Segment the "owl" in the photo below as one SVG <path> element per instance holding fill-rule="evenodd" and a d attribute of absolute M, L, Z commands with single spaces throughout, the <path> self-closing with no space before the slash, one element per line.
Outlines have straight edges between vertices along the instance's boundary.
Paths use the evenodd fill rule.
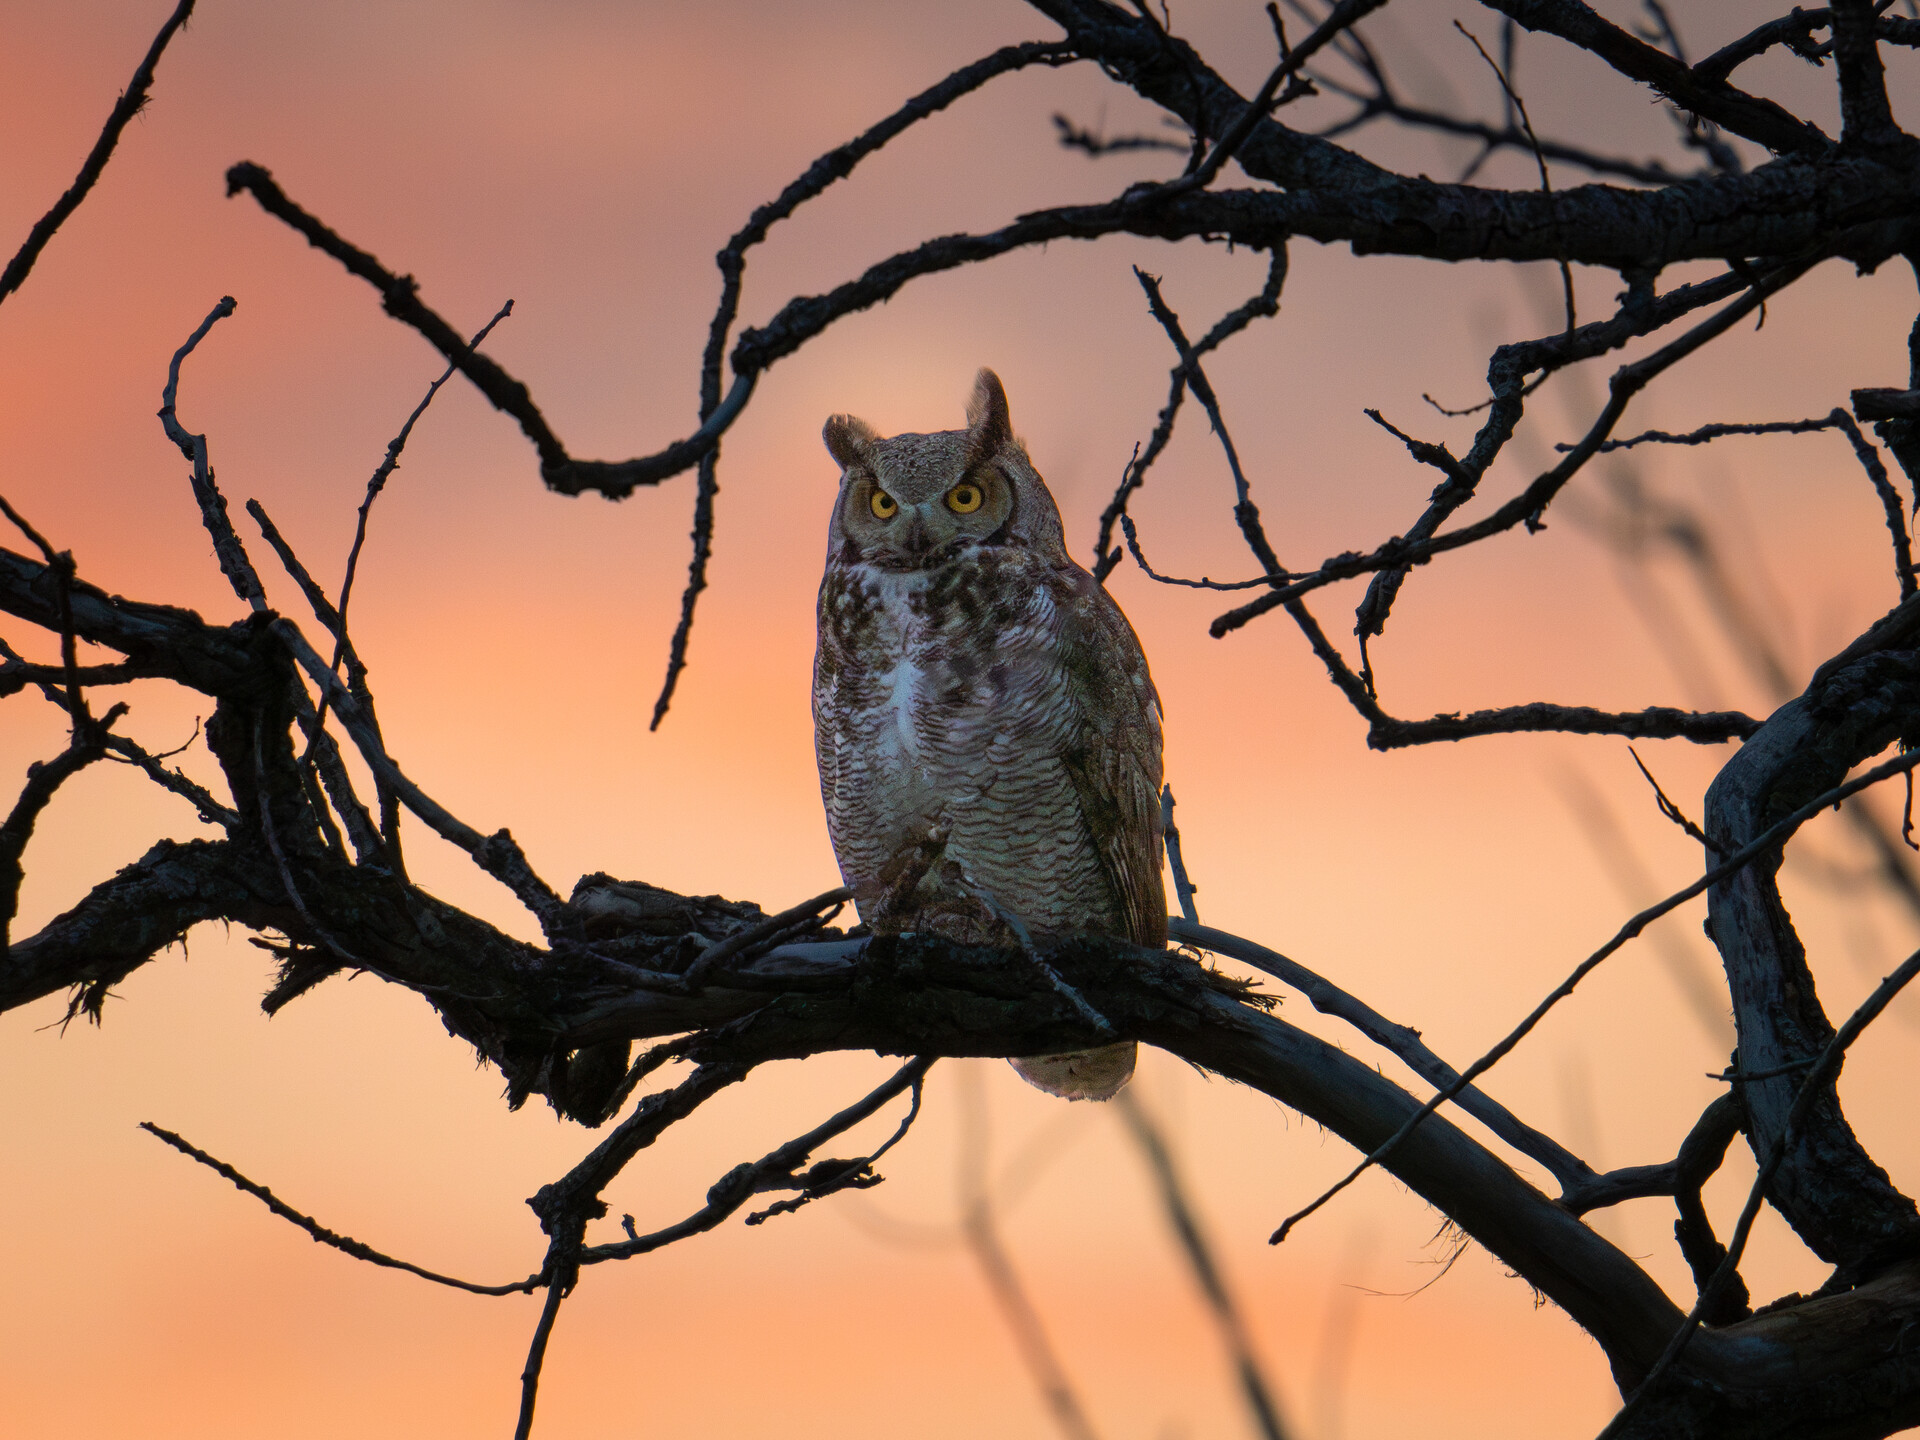
<path fill-rule="evenodd" d="M 875 934 L 936 933 L 958 942 L 1009 947 L 1093 933 L 1152 947 L 1166 945 L 1167 921 L 1161 875 L 1162 713 L 1139 640 L 1106 589 L 1067 556 L 1057 504 L 1011 429 L 1006 395 L 997 376 L 979 371 L 963 429 L 883 438 L 859 419 L 839 414 L 825 422 L 824 442 L 843 472 L 830 523 L 828 555 L 819 597 L 813 704 L 820 780 L 832 845 L 861 917 Z M 1109 1099 L 1132 1076 L 1137 1046 L 1128 1041 L 1087 1051 L 1014 1059 L 1015 1070 L 1039 1088 L 1069 1099 Z"/>

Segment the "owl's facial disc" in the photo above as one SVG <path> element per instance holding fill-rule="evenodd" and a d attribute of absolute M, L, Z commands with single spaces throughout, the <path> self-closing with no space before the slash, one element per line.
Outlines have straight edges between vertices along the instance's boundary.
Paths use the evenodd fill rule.
<path fill-rule="evenodd" d="M 1009 482 L 994 467 L 984 466 L 949 483 L 909 483 L 903 475 L 890 490 L 869 474 L 849 475 L 847 500 L 842 513 L 845 529 L 863 556 L 888 568 L 916 569 L 942 564 L 971 542 L 985 541 L 1000 529 L 1014 508 Z"/>

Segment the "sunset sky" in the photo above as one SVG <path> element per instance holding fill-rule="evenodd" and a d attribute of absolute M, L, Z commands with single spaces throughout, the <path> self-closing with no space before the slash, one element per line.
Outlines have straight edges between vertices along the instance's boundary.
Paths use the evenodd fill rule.
<path fill-rule="evenodd" d="M 1022 4 L 351 0 L 323 5 L 204 0 L 97 189 L 0 311 L 0 490 L 106 590 L 238 618 L 156 411 L 169 357 L 223 294 L 238 303 L 187 364 L 179 403 L 235 508 L 257 496 L 316 573 L 337 585 L 366 478 L 442 363 L 357 280 L 222 181 L 247 158 L 468 332 L 515 300 L 486 349 L 523 380 L 576 456 L 643 455 L 692 429 L 717 248 L 807 163 L 964 62 L 1055 28 Z M 551 495 L 518 428 L 457 379 L 422 420 L 374 516 L 352 611 L 393 754 L 421 787 L 482 832 L 507 825 L 557 889 L 593 870 L 783 908 L 838 882 L 815 781 L 808 702 L 815 592 L 837 471 L 817 438 L 826 414 L 850 410 L 884 433 L 956 427 L 975 369 L 991 364 L 1084 564 L 1102 506 L 1164 399 L 1170 355 L 1129 267 L 1153 271 L 1194 335 L 1261 286 L 1264 255 L 1123 239 L 1054 245 L 916 283 L 774 367 L 725 441 L 715 559 L 677 701 L 659 732 L 646 731 L 686 573 L 691 475 L 619 502 Z M 499 1282 L 537 1269 L 544 1241 L 523 1201 L 593 1144 L 540 1103 L 508 1114 L 498 1082 L 417 998 L 368 976 L 335 978 L 268 1021 L 269 956 L 210 926 L 118 987 L 101 1027 L 59 1027 L 60 997 L 0 1017 L 0 1432 L 78 1437 L 505 1436 L 538 1299 L 462 1296 L 328 1251 L 134 1127 L 174 1128 L 337 1230 L 434 1269 Z M 1100 1434 L 1118 1440 L 1248 1434 L 1224 1353 L 1117 1116 L 1038 1095 L 998 1062 L 943 1061 L 884 1186 L 590 1273 L 558 1320 L 536 1436 L 1043 1437 L 1054 1433 L 955 1222 L 963 1151 L 981 1116 L 1006 1241 Z M 1379 755 L 1284 615 L 1209 640 L 1221 597 L 1157 586 L 1129 565 L 1110 584 L 1144 641 L 1167 714 L 1167 766 L 1202 916 L 1325 972 L 1461 1065 L 1488 1048 L 1633 910 L 1699 875 L 1699 851 L 1660 815 L 1620 739 L 1502 737 Z M 1827 433 L 1625 456 L 1590 466 L 1535 536 L 1517 532 L 1415 571 L 1373 656 L 1387 708 L 1407 718 L 1520 702 L 1773 708 L 1676 565 L 1630 566 L 1599 538 L 1610 495 L 1636 482 L 1708 516 L 1737 591 L 1773 634 L 1797 685 L 1897 598 L 1881 510 L 1844 440 Z M 1303 1438 L 1590 1436 L 1618 1402 L 1599 1348 L 1477 1246 L 1446 1272 L 1442 1216 L 1375 1173 L 1274 1250 L 1271 1227 L 1353 1162 L 1347 1145 L 1267 1098 L 1149 1052 L 1136 1091 L 1168 1129 L 1294 1427 Z M 1227 345 L 1209 366 L 1280 556 L 1297 567 L 1404 531 L 1436 481 L 1361 410 L 1461 450 L 1475 421 L 1436 412 L 1480 400 L 1490 347 L 1559 326 L 1557 275 L 1368 257 L 1297 241 L 1281 314 Z M 884 150 L 753 252 L 742 314 L 749 325 L 914 243 L 1170 173 L 1168 153 L 1091 160 L 1054 142 L 1054 112 L 1118 134 L 1159 120 L 1090 66 L 1005 76 Z M 1601 1167 L 1664 1160 L 1717 1089 L 1731 1028 L 1688 1007 L 1681 976 L 1719 977 L 1694 903 L 1595 974 L 1484 1087 Z M 1633 406 L 1625 430 L 1823 415 L 1857 386 L 1905 385 L 1914 277 L 1829 263 Z M 67 187 L 170 0 L 0 1 L 0 255 Z M 646 1228 L 697 1209 L 709 1184 L 877 1084 L 893 1062 L 859 1053 L 766 1067 L 633 1164 L 607 1197 Z M 187 805 L 106 764 L 63 789 L 27 850 L 21 936 L 162 838 L 204 833 Z M 1850 833 L 1832 817 L 1809 826 L 1783 881 L 1830 1015 L 1843 1016 L 1915 942 L 1913 920 L 1861 885 Z M 1250 576 L 1219 449 L 1193 406 L 1133 509 L 1154 565 L 1176 575 Z M 1688 164 L 1650 96 L 1530 38 L 1516 76 L 1541 133 Z M 1908 996 L 1851 1053 L 1841 1094 L 1856 1131 L 1906 1191 L 1919 1190 L 1920 1001 Z M 1498 119 L 1496 83 L 1450 21 L 1496 36 L 1490 11 L 1407 0 L 1367 23 L 1412 97 Z M 1545 386 L 1467 519 L 1514 493 L 1593 417 L 1606 367 Z M 1247 92 L 1272 64 L 1269 24 L 1254 0 L 1188 0 L 1174 26 Z M 423 886 L 520 935 L 535 933 L 506 891 L 412 824 L 409 859 Z M 1641 1200 L 1597 1217 L 1597 1226 L 1689 1304 L 1669 1203 Z M 1767 1211 L 1745 1268 L 1757 1300 L 1818 1286 L 1826 1272 Z M 122 729 L 155 751 L 189 741 L 202 698 L 143 682 Z M 4 702 L 0 779 L 58 752 L 65 728 L 29 693 Z M 1729 749 L 1664 741 L 1638 751 L 1690 816 Z M 1832 128 L 1829 75 L 1776 53 L 1741 78 Z M 1681 0 L 1680 32 L 1703 55 L 1773 12 L 1748 0 Z M 1451 179 L 1472 148 L 1385 133 L 1362 144 L 1384 162 Z M 1397 1063 L 1285 993 L 1282 1016 L 1403 1077 Z M 1724 1236 L 1754 1172 L 1739 1145 L 1706 1196 Z M 1316 597 L 1327 632 L 1349 648 L 1357 584 Z M 273 603 L 320 633 L 249 528 Z M 1579 273 L 1582 317 L 1606 313 L 1619 277 Z M 1896 109 L 1911 123 L 1915 59 L 1889 56 Z M 1532 158 L 1506 156 L 1480 182 L 1531 187 Z M 0 635 L 40 659 L 56 642 L 11 621 Z M 218 772 L 199 743 L 177 762 L 212 783 Z"/>

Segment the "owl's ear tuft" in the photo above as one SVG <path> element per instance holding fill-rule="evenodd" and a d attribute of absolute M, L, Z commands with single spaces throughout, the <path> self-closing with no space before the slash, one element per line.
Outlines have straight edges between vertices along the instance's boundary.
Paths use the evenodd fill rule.
<path fill-rule="evenodd" d="M 972 394 L 967 404 L 968 438 L 968 468 L 985 460 L 1013 439 L 1006 393 L 998 377 L 991 369 L 983 368 L 977 374 Z"/>
<path fill-rule="evenodd" d="M 843 470 L 868 465 L 871 447 L 880 439 L 876 433 L 866 422 L 848 414 L 838 414 L 829 417 L 823 428 L 823 439 L 827 449 Z"/>

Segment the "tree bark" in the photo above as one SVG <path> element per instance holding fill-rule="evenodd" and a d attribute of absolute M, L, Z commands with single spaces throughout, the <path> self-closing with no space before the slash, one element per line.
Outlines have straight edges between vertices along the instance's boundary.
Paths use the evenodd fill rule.
<path fill-rule="evenodd" d="M 1841 655 L 1822 667 L 1803 695 L 1780 708 L 1723 768 L 1708 791 L 1705 822 L 1710 864 L 1754 839 L 1775 820 L 1838 784 L 1852 767 L 1907 736 L 1920 737 L 1920 605 L 1910 599 Z M 1780 1136 L 1800 1083 L 1793 1066 L 1811 1062 L 1834 1034 L 1776 881 L 1783 855 L 1776 851 L 1709 890 L 1709 926 L 1728 976 L 1738 1036 L 1737 1070 L 1766 1077 L 1735 1084 L 1746 1110 L 1748 1138 L 1757 1157 L 1765 1157 Z M 1843 1115 L 1837 1094 L 1828 1094 L 1786 1155 L 1767 1196 L 1817 1256 L 1839 1267 L 1838 1282 L 1848 1284 L 1920 1250 L 1920 1214 L 1860 1145 Z"/>

